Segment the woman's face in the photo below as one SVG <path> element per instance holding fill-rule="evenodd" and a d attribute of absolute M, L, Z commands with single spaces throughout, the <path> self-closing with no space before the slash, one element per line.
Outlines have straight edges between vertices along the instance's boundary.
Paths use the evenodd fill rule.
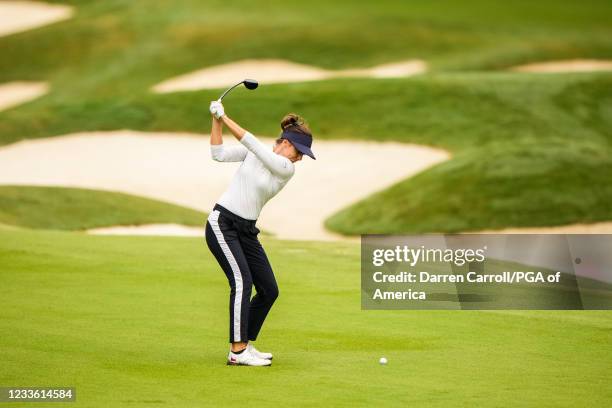
<path fill-rule="evenodd" d="M 302 155 L 288 140 L 284 139 L 279 143 L 277 143 L 274 147 L 273 151 L 278 154 L 286 157 L 293 162 L 298 161 L 302 159 Z"/>

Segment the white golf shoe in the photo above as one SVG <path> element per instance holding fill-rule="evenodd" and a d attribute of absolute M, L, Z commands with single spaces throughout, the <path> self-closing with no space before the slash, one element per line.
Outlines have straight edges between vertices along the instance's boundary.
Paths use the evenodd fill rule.
<path fill-rule="evenodd" d="M 257 357 L 263 359 L 271 360 L 273 359 L 273 355 L 271 353 L 263 352 L 258 351 L 251 343 L 248 343 L 247 348 L 251 353 L 252 354 Z"/>
<path fill-rule="evenodd" d="M 254 355 L 247 347 L 243 352 L 238 354 L 234 353 L 230 350 L 227 361 L 227 365 L 234 365 L 257 366 L 271 366 L 271 361 L 267 359 L 260 358 Z"/>

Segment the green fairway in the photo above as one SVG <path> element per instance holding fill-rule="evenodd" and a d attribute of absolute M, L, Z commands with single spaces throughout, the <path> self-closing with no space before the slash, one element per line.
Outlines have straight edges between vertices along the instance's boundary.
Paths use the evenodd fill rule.
<path fill-rule="evenodd" d="M 92 228 L 120 225 L 138 225 L 156 223 L 176 223 L 186 225 L 203 226 L 207 215 L 199 211 L 158 201 L 121 193 L 87 189 L 27 186 L 0 186 L 0 224 L 42 229 L 71 230 L 82 230 Z"/>
<path fill-rule="evenodd" d="M 226 367 L 228 315 L 227 309 L 228 283 L 202 239 L 85 236 L 77 233 L 0 230 L 0 270 L 2 306 L 0 310 L 0 385 L 76 386 L 78 407 L 121 407 L 159 404 L 168 407 L 236 405 L 331 406 L 490 406 L 608 406 L 611 400 L 610 381 L 612 315 L 609 311 L 593 312 L 490 312 L 360 311 L 359 244 L 263 240 L 279 282 L 280 296 L 264 327 L 259 343 L 261 349 L 276 353 L 272 368 Z M 381 355 L 390 359 L 387 367 L 377 364 Z"/>

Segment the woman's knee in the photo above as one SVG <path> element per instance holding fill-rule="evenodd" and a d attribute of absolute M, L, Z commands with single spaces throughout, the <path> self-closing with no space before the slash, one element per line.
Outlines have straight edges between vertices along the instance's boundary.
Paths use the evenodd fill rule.
<path fill-rule="evenodd" d="M 278 298 L 279 294 L 279 290 L 277 286 L 275 285 L 266 290 L 266 297 L 270 303 L 272 303 Z"/>

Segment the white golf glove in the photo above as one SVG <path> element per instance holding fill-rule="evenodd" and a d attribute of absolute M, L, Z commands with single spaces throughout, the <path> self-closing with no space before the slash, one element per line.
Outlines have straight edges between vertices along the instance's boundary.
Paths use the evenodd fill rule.
<path fill-rule="evenodd" d="M 211 114 L 216 118 L 219 119 L 225 114 L 224 112 L 224 108 L 221 102 L 217 101 L 211 101 L 209 109 Z"/>

